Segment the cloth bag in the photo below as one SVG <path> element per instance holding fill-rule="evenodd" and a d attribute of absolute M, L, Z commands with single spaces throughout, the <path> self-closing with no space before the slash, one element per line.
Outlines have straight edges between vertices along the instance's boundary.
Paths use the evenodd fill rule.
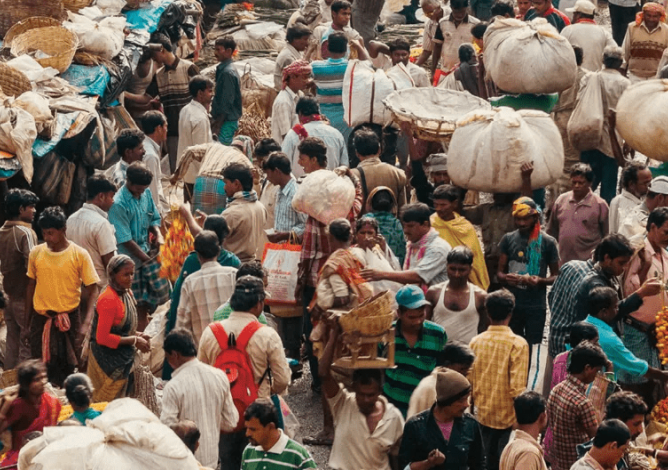
<path fill-rule="evenodd" d="M 353 205 L 355 197 L 355 188 L 351 179 L 346 176 L 339 176 L 336 172 L 323 169 L 308 174 L 299 185 L 292 202 L 293 209 L 311 216 L 323 224 L 327 225 L 337 218 L 343 218 L 347 216 Z"/>
<path fill-rule="evenodd" d="M 578 100 L 575 108 L 567 124 L 567 131 L 569 140 L 572 146 L 580 151 L 584 151 L 596 149 L 601 142 L 604 125 L 605 117 L 600 76 L 600 72 L 588 74 L 584 87 L 580 88 Z"/>
<path fill-rule="evenodd" d="M 534 344 L 530 346 L 530 367 L 527 382 L 527 390 L 534 391 L 542 394 L 545 377 L 545 370 L 547 366 L 548 354 L 548 347 L 542 344 Z"/>
<path fill-rule="evenodd" d="M 266 304 L 272 306 L 297 306 L 300 302 L 295 297 L 295 291 L 298 281 L 298 268 L 301 255 L 301 245 L 289 243 L 266 243 L 264 249 L 262 259 L 262 265 L 267 272 L 268 280 L 266 290 L 267 294 Z"/>

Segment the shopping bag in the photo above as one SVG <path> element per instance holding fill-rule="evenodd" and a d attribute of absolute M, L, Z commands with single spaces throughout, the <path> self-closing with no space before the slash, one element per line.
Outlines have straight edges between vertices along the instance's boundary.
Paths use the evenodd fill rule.
<path fill-rule="evenodd" d="M 288 242 L 286 243 L 266 243 L 264 249 L 262 259 L 262 264 L 267 273 L 267 282 L 266 291 L 268 295 L 265 301 L 266 304 L 272 306 L 294 306 L 299 303 L 295 296 L 295 291 L 298 281 L 298 271 L 301 252 L 301 245 L 299 245 Z"/>
<path fill-rule="evenodd" d="M 610 372 L 598 373 L 594 381 L 590 384 L 586 393 L 587 396 L 594 406 L 598 421 L 601 422 L 605 414 L 605 409 L 607 400 L 614 392 L 622 390 L 614 380 L 614 373 Z"/>
<path fill-rule="evenodd" d="M 545 377 L 545 370 L 547 366 L 548 354 L 548 350 L 546 346 L 542 344 L 533 344 L 531 347 L 531 356 L 530 366 L 527 383 L 527 390 L 535 391 L 542 394 L 543 390 L 543 384 Z"/>
<path fill-rule="evenodd" d="M 601 90 L 600 71 L 586 75 L 587 81 L 578 93 L 578 102 L 571 116 L 567 125 L 567 132 L 569 140 L 573 147 L 580 151 L 584 151 L 597 149 L 601 142 L 603 136 L 604 122 L 606 118 L 604 108 L 603 98 Z"/>

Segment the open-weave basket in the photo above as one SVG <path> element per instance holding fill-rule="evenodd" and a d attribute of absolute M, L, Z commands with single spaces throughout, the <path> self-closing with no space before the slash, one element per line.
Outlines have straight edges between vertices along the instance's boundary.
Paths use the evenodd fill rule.
<path fill-rule="evenodd" d="M 61 21 L 50 17 L 38 16 L 33 16 L 20 21 L 11 27 L 4 37 L 3 48 L 10 48 L 14 38 L 27 31 L 33 29 L 54 26 L 61 26 Z"/>
<path fill-rule="evenodd" d="M 39 49 L 52 57 L 49 57 L 40 59 L 36 58 L 37 62 L 44 67 L 51 67 L 62 73 L 70 66 L 78 45 L 78 40 L 76 34 L 63 27 L 57 26 L 49 26 L 51 27 L 38 28 L 29 30 L 12 39 L 11 53 L 17 57 Z"/>
<path fill-rule="evenodd" d="M 430 141 L 442 142 L 450 138 L 456 127 L 456 121 L 471 111 L 482 109 L 491 109 L 491 105 L 486 101 L 465 92 L 430 87 L 428 88 L 412 88 L 395 91 L 382 102 L 392 112 L 394 121 L 398 123 L 405 122 L 409 123 L 415 137 Z"/>
<path fill-rule="evenodd" d="M 342 315 L 339 319 L 339 323 L 343 331 L 347 333 L 357 332 L 362 336 L 378 336 L 390 329 L 394 320 L 394 312 L 390 312 L 382 315 L 360 317 L 356 316 L 351 313 Z"/>
<path fill-rule="evenodd" d="M 372 297 L 372 298 L 361 304 L 357 307 L 350 311 L 349 315 L 360 317 L 367 317 L 391 314 L 393 313 L 392 308 L 392 295 L 390 291 L 384 291 Z"/>
<path fill-rule="evenodd" d="M 17 23 L 27 18 L 33 17 L 37 14 L 44 17 L 51 17 L 59 20 L 64 17 L 64 12 L 62 0 L 3 0 L 0 10 L 0 37 L 4 37 L 11 27 Z"/>
<path fill-rule="evenodd" d="M 27 91 L 31 91 L 32 87 L 30 81 L 24 73 L 3 63 L 0 63 L 0 87 L 3 93 L 7 96 L 12 96 L 17 97 Z"/>
<path fill-rule="evenodd" d="M 64 8 L 75 13 L 77 13 L 80 9 L 88 7 L 92 4 L 92 0 L 63 0 L 63 4 Z"/>

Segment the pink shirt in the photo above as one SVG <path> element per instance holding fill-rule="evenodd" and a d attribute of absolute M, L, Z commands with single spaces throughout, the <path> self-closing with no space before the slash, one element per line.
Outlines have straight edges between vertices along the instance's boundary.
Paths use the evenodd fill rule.
<path fill-rule="evenodd" d="M 447 423 L 439 422 L 441 421 L 436 421 L 446 441 L 449 441 L 451 434 L 454 422 L 455 421 L 451 421 Z"/>
<path fill-rule="evenodd" d="M 581 202 L 576 202 L 573 197 L 573 191 L 562 194 L 555 202 L 549 222 L 548 233 L 558 239 L 561 265 L 573 260 L 585 261 L 591 258 L 593 251 L 602 239 L 608 232 L 608 204 L 600 197 L 591 191 Z"/>
<path fill-rule="evenodd" d="M 656 315 L 663 307 L 668 300 L 664 290 L 660 294 L 650 297 L 644 298 L 642 306 L 635 312 L 630 315 L 643 323 L 654 324 L 656 321 Z M 645 238 L 644 242 L 645 250 L 651 258 L 651 266 L 647 274 L 647 278 L 659 278 L 665 283 L 668 279 L 668 251 L 661 249 L 658 253 L 654 251 L 650 242 Z M 636 253 L 632 258 L 623 279 L 623 289 L 625 297 L 633 293 L 638 290 L 642 283 L 639 276 L 641 261 L 639 256 Z"/>

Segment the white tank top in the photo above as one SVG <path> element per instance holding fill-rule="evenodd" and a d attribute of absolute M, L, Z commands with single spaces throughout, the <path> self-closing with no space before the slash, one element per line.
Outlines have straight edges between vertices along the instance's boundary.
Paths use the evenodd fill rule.
<path fill-rule="evenodd" d="M 461 311 L 453 311 L 445 307 L 444 302 L 444 295 L 450 281 L 446 281 L 440 295 L 437 303 L 433 310 L 432 321 L 438 324 L 444 328 L 447 334 L 448 341 L 455 340 L 468 345 L 473 337 L 478 334 L 479 314 L 476 307 L 475 294 L 478 288 L 473 284 L 469 282 L 468 285 L 470 294 L 467 307 Z"/>

